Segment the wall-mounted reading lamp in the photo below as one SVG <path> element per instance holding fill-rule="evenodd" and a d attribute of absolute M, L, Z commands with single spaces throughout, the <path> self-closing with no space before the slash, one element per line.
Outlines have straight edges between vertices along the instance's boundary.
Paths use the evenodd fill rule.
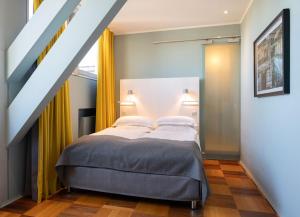
<path fill-rule="evenodd" d="M 127 95 L 125 101 L 119 101 L 121 107 L 122 106 L 134 106 L 136 105 L 135 100 L 135 99 L 134 95 L 133 90 L 128 90 Z"/>
<path fill-rule="evenodd" d="M 189 93 L 189 89 L 185 89 L 184 88 L 183 93 L 182 105 L 187 106 L 198 106 L 199 104 L 199 102 L 197 100 L 193 99 L 193 98 Z"/>

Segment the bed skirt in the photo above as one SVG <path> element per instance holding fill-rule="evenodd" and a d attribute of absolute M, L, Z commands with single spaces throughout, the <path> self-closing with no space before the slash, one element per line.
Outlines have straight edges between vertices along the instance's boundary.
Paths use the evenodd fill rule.
<path fill-rule="evenodd" d="M 126 172 L 108 169 L 84 167 L 64 167 L 63 181 L 64 185 L 73 188 L 89 190 L 122 195 L 157 199 L 177 201 L 201 201 L 201 182 L 191 178 L 176 176 L 171 176 L 150 174 Z"/>

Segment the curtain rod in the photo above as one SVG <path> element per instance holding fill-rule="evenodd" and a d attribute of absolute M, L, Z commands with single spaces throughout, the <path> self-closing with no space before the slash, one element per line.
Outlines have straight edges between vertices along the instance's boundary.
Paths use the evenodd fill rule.
<path fill-rule="evenodd" d="M 151 43 L 155 44 L 172 43 L 190 42 L 197 41 L 209 41 L 211 44 L 213 40 L 224 39 L 232 39 L 231 43 L 232 42 L 238 42 L 240 40 L 241 36 L 239 35 L 234 35 L 232 36 L 221 36 L 206 38 L 202 38 L 188 39 L 176 40 L 160 41 L 155 41 Z"/>

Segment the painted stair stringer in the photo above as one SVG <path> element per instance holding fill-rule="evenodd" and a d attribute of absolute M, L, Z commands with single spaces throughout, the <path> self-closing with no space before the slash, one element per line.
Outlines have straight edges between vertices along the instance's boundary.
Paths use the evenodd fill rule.
<path fill-rule="evenodd" d="M 21 80 L 26 74 L 30 68 L 34 63 L 40 54 L 50 41 L 58 30 L 68 18 L 72 13 L 78 4 L 79 4 L 80 0 L 44 0 L 34 15 L 24 27 L 13 42 L 8 49 L 6 53 L 6 60 L 7 78 L 9 82 L 15 82 Z"/>

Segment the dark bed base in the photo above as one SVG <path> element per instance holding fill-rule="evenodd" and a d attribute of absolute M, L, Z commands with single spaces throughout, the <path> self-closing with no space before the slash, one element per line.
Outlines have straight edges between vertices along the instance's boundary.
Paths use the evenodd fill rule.
<path fill-rule="evenodd" d="M 126 172 L 99 168 L 79 167 L 64 167 L 64 183 L 68 190 L 72 188 L 96 191 L 101 192 L 130 196 L 176 201 L 187 201 L 191 202 L 191 208 L 196 209 L 200 203 L 201 199 L 201 182 L 187 177 L 171 176 L 149 174 Z"/>

